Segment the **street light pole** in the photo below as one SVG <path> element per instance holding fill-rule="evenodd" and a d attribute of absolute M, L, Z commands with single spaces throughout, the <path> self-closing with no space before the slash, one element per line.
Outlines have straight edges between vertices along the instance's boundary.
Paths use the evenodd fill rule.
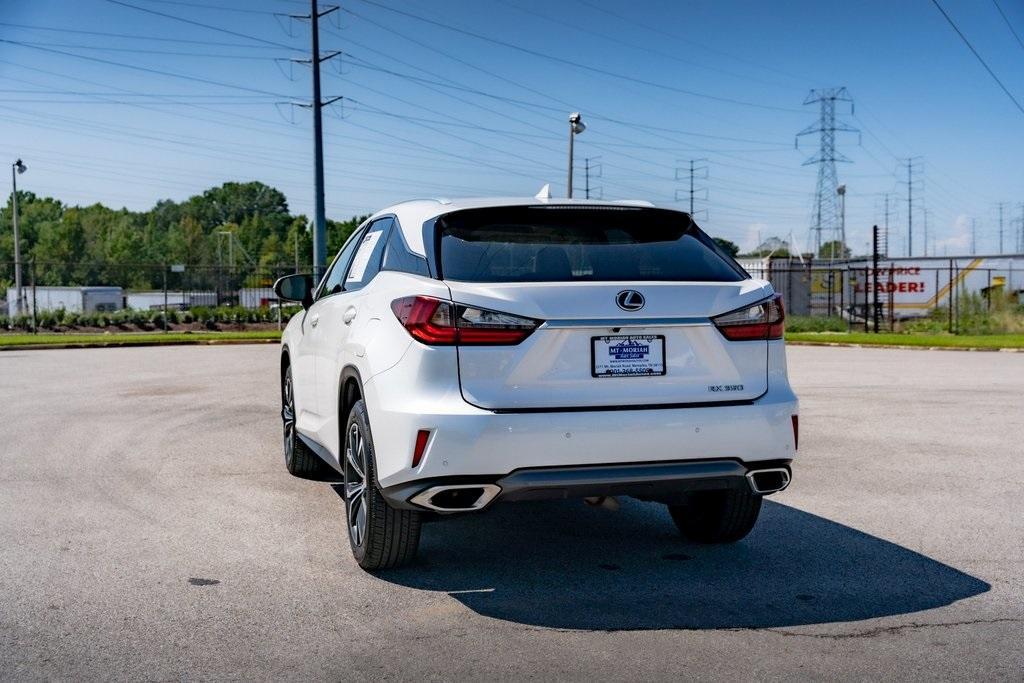
<path fill-rule="evenodd" d="M 573 196 L 573 175 L 574 153 L 574 139 L 576 135 L 583 132 L 586 128 L 585 124 L 581 121 L 581 116 L 579 112 L 575 112 L 569 115 L 569 134 L 568 167 L 567 195 L 570 200 Z"/>
<path fill-rule="evenodd" d="M 24 310 L 24 301 L 21 270 L 18 203 L 16 179 L 18 174 L 24 173 L 27 168 L 23 163 L 21 159 L 17 159 L 12 166 L 12 215 L 14 246 L 15 290 L 16 288 L 15 315 L 21 315 Z"/>
<path fill-rule="evenodd" d="M 840 219 L 840 241 L 841 243 L 839 247 L 842 251 L 840 252 L 841 256 L 845 257 L 846 238 L 845 233 L 845 203 L 846 185 L 839 185 L 836 190 L 840 198 L 841 214 Z M 833 257 L 835 251 L 833 248 Z"/>

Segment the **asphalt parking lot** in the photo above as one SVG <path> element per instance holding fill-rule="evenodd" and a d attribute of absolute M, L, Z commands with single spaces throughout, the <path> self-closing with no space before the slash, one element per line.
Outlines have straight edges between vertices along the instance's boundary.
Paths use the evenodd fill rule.
<path fill-rule="evenodd" d="M 627 501 L 617 513 L 577 503 L 512 504 L 426 527 L 417 565 L 371 577 L 357 568 L 348 551 L 341 500 L 331 487 L 287 476 L 280 455 L 275 345 L 0 352 L 0 679 L 519 679 L 842 679 L 955 678 L 1021 680 L 1024 668 L 1024 354 L 790 347 L 791 378 L 802 400 L 800 453 L 791 489 L 770 499 L 752 536 L 732 547 L 703 547 L 682 543 L 662 507 Z"/>

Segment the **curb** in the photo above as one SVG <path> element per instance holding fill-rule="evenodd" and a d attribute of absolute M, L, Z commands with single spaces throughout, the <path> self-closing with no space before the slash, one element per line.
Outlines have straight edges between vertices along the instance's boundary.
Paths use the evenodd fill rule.
<path fill-rule="evenodd" d="M 816 346 L 862 348 L 938 351 L 996 352 L 1009 353 L 1024 353 L 1024 348 L 1010 347 L 971 347 L 937 346 L 885 344 L 868 344 L 848 342 L 802 341 L 787 341 L 786 346 Z"/>
<path fill-rule="evenodd" d="M 0 352 L 22 350 L 29 350 L 107 348 L 133 347 L 172 346 L 258 344 L 280 343 L 280 339 L 203 339 L 192 340 L 152 341 L 111 340 L 108 341 L 38 344 L 0 345 Z"/>

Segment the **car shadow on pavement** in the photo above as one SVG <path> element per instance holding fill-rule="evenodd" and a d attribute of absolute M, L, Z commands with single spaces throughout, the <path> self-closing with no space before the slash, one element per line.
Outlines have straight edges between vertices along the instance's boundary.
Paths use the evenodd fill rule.
<path fill-rule="evenodd" d="M 381 579 L 411 588 L 446 592 L 480 615 L 536 626 L 594 630 L 686 628 L 690 629 L 774 627 L 849 621 L 908 613 L 942 606 L 989 590 L 989 584 L 911 550 L 832 521 L 780 504 L 766 501 L 757 527 L 745 540 L 729 546 L 702 546 L 682 541 L 663 506 L 625 499 L 619 512 L 591 508 L 578 501 L 503 504 L 486 513 L 454 517 L 424 526 L 418 560 L 410 567 L 379 573 Z"/>

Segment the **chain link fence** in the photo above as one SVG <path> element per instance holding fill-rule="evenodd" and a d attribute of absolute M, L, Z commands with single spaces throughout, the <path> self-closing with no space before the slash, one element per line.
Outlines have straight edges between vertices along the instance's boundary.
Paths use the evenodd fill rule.
<path fill-rule="evenodd" d="M 906 321 L 930 317 L 933 323 L 944 314 L 948 331 L 957 332 L 965 308 L 987 310 L 1007 302 L 1019 307 L 1018 296 L 1024 285 L 1024 259 L 1002 259 L 1000 268 L 986 267 L 985 258 L 929 259 L 914 263 L 888 262 L 875 265 L 860 262 L 831 265 L 784 259 L 743 263 L 752 276 L 768 280 L 783 297 L 788 316 L 830 320 L 828 329 L 896 330 Z M 22 263 L 22 303 L 18 306 L 14 263 L 0 261 L 0 315 L 6 315 L 7 328 L 20 315 L 24 327 L 24 318 L 60 310 L 82 314 L 119 311 L 187 311 L 202 308 L 252 310 L 267 312 L 280 308 L 272 286 L 279 277 L 296 272 L 295 265 L 263 266 L 67 263 L 37 262 L 29 260 Z M 312 266 L 303 266 L 298 272 L 312 272 Z"/>
<path fill-rule="evenodd" d="M 937 262 L 927 266 L 891 263 L 826 266 L 814 264 L 799 265 L 789 261 L 760 268 L 747 268 L 753 276 L 768 280 L 783 297 L 787 315 L 814 318 L 835 318 L 845 322 L 846 329 L 868 331 L 895 331 L 911 321 L 927 318 L 934 322 L 944 316 L 946 330 L 954 334 L 965 314 L 1018 305 L 1020 292 L 1024 285 L 1024 268 L 1014 268 L 1012 263 L 1003 268 L 982 267 L 977 259 L 967 259 L 950 259 L 941 265 Z"/>
<path fill-rule="evenodd" d="M 95 314 L 111 314 L 124 310 L 159 313 L 161 323 L 175 312 L 216 309 L 225 317 L 224 309 L 253 312 L 244 316 L 234 315 L 240 320 L 265 321 L 279 319 L 280 306 L 273 289 L 274 282 L 280 277 L 296 272 L 294 265 L 258 266 L 73 263 L 36 262 L 30 259 L 21 263 L 21 298 L 19 302 L 14 263 L 0 261 L 0 316 L 4 317 L 5 327 L 38 329 L 38 318 L 54 312 L 84 316 Z M 299 272 L 312 272 L 311 266 Z"/>

